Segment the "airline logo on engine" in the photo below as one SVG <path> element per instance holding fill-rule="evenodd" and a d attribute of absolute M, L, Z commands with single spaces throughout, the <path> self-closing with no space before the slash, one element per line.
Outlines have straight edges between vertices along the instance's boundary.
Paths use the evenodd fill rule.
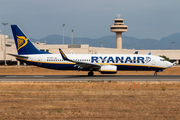
<path fill-rule="evenodd" d="M 99 56 L 92 56 L 91 58 L 91 62 L 94 63 L 147 63 L 151 61 L 151 58 L 149 57 L 141 57 L 135 56 L 137 57 L 133 56 L 135 57 L 120 57 L 116 56 L 118 57 L 106 56 L 105 57 Z"/>

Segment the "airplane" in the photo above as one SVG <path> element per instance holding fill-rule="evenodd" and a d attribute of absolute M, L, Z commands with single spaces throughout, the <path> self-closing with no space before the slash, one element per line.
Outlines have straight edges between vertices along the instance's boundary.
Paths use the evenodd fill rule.
<path fill-rule="evenodd" d="M 16 25 L 11 25 L 12 31 L 14 38 L 18 54 L 10 54 L 9 52 L 9 55 L 16 57 L 17 60 L 24 62 L 29 65 L 33 65 L 37 66 L 51 69 L 64 70 L 76 70 L 89 71 L 87 76 L 91 76 L 95 75 L 93 71 L 98 71 L 102 74 L 116 74 L 119 70 L 123 71 L 128 70 L 133 71 L 155 71 L 154 76 L 157 76 L 157 72 L 160 72 L 167 68 L 171 67 L 172 65 L 173 64 L 167 61 L 163 58 L 158 56 L 154 56 L 135 54 L 65 54 L 60 48 L 59 50 L 60 54 L 53 54 L 48 52 L 42 51 L 41 51 L 34 46 L 31 41 L 20 28 Z"/>
<path fill-rule="evenodd" d="M 135 51 L 134 54 L 138 54 L 138 51 Z"/>
<path fill-rule="evenodd" d="M 71 50 L 71 54 L 76 54 L 72 51 L 74 50 Z"/>

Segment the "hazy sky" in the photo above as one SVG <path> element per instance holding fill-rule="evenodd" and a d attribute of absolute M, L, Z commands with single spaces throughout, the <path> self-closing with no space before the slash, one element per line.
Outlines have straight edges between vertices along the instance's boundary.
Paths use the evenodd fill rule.
<path fill-rule="evenodd" d="M 65 36 L 71 37 L 71 30 L 73 29 L 74 37 L 79 37 L 98 38 L 109 35 L 114 35 L 116 34 L 110 31 L 110 25 L 114 25 L 114 18 L 116 18 L 117 14 L 121 14 L 125 24 L 128 25 L 128 32 L 122 34 L 125 35 L 140 38 L 148 38 L 159 39 L 168 35 L 180 32 L 180 0 L 0 0 L 0 29 L 3 34 L 4 32 L 4 28 L 1 22 L 8 22 L 7 33 L 10 34 L 11 30 L 10 25 L 15 24 L 19 25 L 24 32 L 31 38 L 39 39 L 48 36 L 46 35 L 56 34 L 63 35 L 63 29 L 62 24 L 65 24 Z"/>

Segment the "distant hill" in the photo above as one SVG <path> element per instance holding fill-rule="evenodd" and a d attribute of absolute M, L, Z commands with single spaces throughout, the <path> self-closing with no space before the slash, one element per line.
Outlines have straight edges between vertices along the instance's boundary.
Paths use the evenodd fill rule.
<path fill-rule="evenodd" d="M 133 49 L 172 49 L 173 45 L 171 42 L 175 42 L 174 45 L 174 49 L 180 49 L 180 33 L 175 33 L 177 34 L 173 34 L 167 37 L 163 37 L 163 38 L 159 40 L 153 39 L 140 39 L 133 37 L 123 36 L 123 48 Z M 73 38 L 73 44 L 89 44 L 89 46 L 96 47 L 101 47 L 100 42 L 103 41 L 103 47 L 111 48 L 115 48 L 116 46 L 116 35 L 112 35 L 110 36 L 105 36 L 97 39 L 85 38 Z M 46 37 L 39 40 L 37 41 L 44 42 L 46 41 L 46 44 L 62 44 L 63 42 L 63 38 L 61 35 L 57 35 L 56 34 L 47 36 Z M 71 38 L 67 37 L 64 37 L 65 43 L 66 44 L 71 44 Z M 38 40 L 31 38 L 32 41 L 35 42 Z"/>

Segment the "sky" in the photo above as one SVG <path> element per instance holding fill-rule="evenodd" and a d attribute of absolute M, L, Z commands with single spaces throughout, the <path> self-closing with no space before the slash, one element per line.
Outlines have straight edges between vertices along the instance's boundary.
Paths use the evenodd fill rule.
<path fill-rule="evenodd" d="M 89 38 L 99 38 L 104 36 L 113 35 L 116 33 L 110 32 L 110 26 L 114 24 L 114 20 L 119 13 L 124 20 L 124 24 L 128 26 L 128 31 L 123 33 L 123 35 L 128 36 L 139 38 L 146 38 L 157 39 L 157 40 L 175 33 L 180 33 L 180 0 L 0 0 L 0 23 L 7 23 L 6 32 L 8 35 L 12 34 L 10 26 L 12 24 L 17 24 L 26 34 L 30 38 L 40 39 L 49 35 L 56 34 L 63 35 L 63 24 L 65 24 L 64 31 L 64 35 L 71 38 L 71 31 L 74 30 L 73 37 L 80 38 L 86 37 Z M 4 34 L 4 25 L 0 24 L 0 29 L 2 34 Z"/>

